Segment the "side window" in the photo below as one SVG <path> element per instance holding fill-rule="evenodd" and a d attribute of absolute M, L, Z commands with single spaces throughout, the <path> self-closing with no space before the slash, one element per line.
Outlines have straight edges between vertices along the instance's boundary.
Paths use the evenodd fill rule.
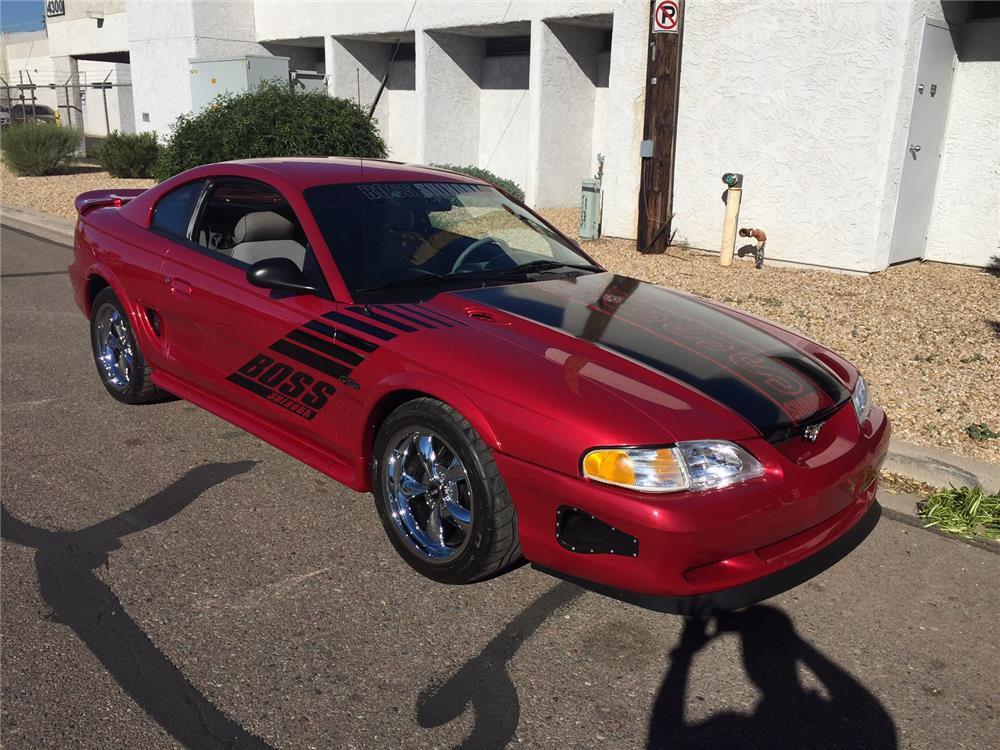
<path fill-rule="evenodd" d="M 242 178 L 224 178 L 214 180 L 201 210 L 192 237 L 194 242 L 206 250 L 223 256 L 230 261 L 245 267 L 269 258 L 287 258 L 297 265 L 314 285 L 322 289 L 325 284 L 304 232 L 294 212 L 284 197 L 272 187 L 258 181 Z"/>
<path fill-rule="evenodd" d="M 190 222 L 195 206 L 204 186 L 204 181 L 195 181 L 181 186 L 168 193 L 160 199 L 155 208 L 152 220 L 152 227 L 167 234 L 187 240 Z"/>

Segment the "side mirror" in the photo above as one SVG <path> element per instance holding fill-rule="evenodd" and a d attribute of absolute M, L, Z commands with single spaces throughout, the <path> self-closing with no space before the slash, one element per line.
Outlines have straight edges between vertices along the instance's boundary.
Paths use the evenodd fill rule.
<path fill-rule="evenodd" d="M 297 265 L 286 257 L 264 259 L 253 264 L 247 271 L 246 277 L 249 283 L 257 287 L 286 290 L 304 293 L 316 293 L 318 289 L 309 283 Z"/>

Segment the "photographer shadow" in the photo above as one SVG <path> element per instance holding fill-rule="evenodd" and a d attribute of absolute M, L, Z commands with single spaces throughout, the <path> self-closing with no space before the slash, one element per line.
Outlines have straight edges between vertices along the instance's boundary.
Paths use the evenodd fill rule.
<path fill-rule="evenodd" d="M 693 748 L 804 748 L 889 750 L 897 747 L 896 727 L 884 707 L 865 687 L 797 634 L 789 617 L 775 607 L 758 605 L 739 612 L 716 616 L 716 632 L 707 634 L 708 619 L 692 619 L 686 622 L 678 645 L 671 653 L 670 665 L 653 706 L 646 750 Z M 762 695 L 752 714 L 722 711 L 699 723 L 685 723 L 684 712 L 688 682 L 694 655 L 714 638 L 729 631 L 740 636 L 745 673 Z M 802 685 L 799 666 L 807 667 L 824 688 L 825 696 Z"/>

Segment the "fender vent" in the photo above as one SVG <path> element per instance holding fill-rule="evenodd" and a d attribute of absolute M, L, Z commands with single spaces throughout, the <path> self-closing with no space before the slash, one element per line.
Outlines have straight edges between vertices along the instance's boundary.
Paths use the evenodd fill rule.
<path fill-rule="evenodd" d="M 587 512 L 571 506 L 562 506 L 557 510 L 556 527 L 556 537 L 561 546 L 574 552 L 584 554 L 613 554 L 632 557 L 638 556 L 638 540 L 611 526 Z"/>

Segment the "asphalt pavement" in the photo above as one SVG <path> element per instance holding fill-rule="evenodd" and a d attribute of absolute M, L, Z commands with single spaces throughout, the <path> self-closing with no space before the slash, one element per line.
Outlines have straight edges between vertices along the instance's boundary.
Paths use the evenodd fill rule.
<path fill-rule="evenodd" d="M 524 567 L 483 584 L 450 588 L 420 578 L 397 557 L 382 531 L 370 496 L 354 493 L 217 418 L 180 400 L 137 408 L 121 405 L 105 394 L 92 363 L 86 322 L 72 302 L 68 277 L 69 249 L 5 229 L 0 236 L 2 290 L 2 745 L 7 748 L 501 748 L 685 748 L 991 748 L 1000 736 L 1000 555 L 885 518 L 861 547 L 833 568 L 801 587 L 762 604 L 703 624 L 643 610 L 581 590 Z"/>

